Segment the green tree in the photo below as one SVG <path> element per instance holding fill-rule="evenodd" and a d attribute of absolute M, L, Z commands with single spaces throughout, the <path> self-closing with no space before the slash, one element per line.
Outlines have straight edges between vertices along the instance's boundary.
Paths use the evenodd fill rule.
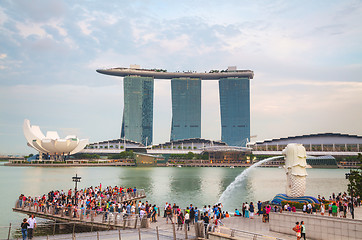
<path fill-rule="evenodd" d="M 134 159 L 134 154 L 132 150 L 128 151 L 123 151 L 119 153 L 110 155 L 107 156 L 108 159 Z"/>
<path fill-rule="evenodd" d="M 360 165 L 358 169 L 356 169 L 350 170 L 350 173 L 348 179 L 349 180 L 348 187 L 348 192 L 350 195 L 357 196 L 362 196 L 362 155 L 360 154 L 359 153 L 357 158 L 360 162 Z"/>
<path fill-rule="evenodd" d="M 188 152 L 186 156 L 186 159 L 193 159 L 194 157 L 194 153 L 190 152 Z"/>
<path fill-rule="evenodd" d="M 96 154 L 80 153 L 79 153 L 72 156 L 74 157 L 72 158 L 77 159 L 99 159 L 100 157 L 100 156 Z"/>

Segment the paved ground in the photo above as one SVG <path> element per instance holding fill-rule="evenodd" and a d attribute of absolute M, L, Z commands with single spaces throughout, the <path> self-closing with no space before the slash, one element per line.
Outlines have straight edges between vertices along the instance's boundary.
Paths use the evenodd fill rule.
<path fill-rule="evenodd" d="M 237 229 L 235 236 L 241 239 L 253 239 L 254 236 L 249 233 L 257 233 L 265 236 L 259 236 L 255 239 L 271 239 L 275 238 L 284 239 L 295 239 L 294 235 L 281 234 L 269 231 L 269 227 L 268 223 L 263 223 L 261 220 L 261 216 L 255 216 L 255 219 L 248 219 L 240 217 L 232 217 L 223 220 L 224 225 L 221 229 L 221 232 L 230 235 L 232 229 Z M 173 229 L 172 224 L 166 224 L 165 219 L 161 217 L 157 223 L 152 223 L 149 229 L 140 229 L 140 233 L 138 229 L 132 229 L 120 230 L 121 235 L 121 239 L 138 240 L 141 233 L 141 240 L 157 239 L 156 228 L 158 226 L 159 234 L 159 239 L 173 239 Z M 109 231 L 103 231 L 98 233 L 99 239 L 96 232 L 90 233 L 80 233 L 76 234 L 76 239 L 86 240 L 95 239 L 103 240 L 114 239 L 119 239 L 119 230 L 113 230 Z M 72 235 L 69 234 L 65 235 L 61 235 L 49 236 L 48 239 L 72 239 Z M 362 207 L 360 207 L 355 209 L 355 219 L 362 220 Z M 190 230 L 187 234 L 189 239 L 195 239 L 195 234 L 194 225 L 190 225 Z M 184 228 L 183 230 L 176 230 L 177 239 L 186 239 Z M 36 237 L 35 240 L 44 240 L 48 238 L 46 237 Z M 347 218 L 351 218 L 350 214 Z"/>
<path fill-rule="evenodd" d="M 224 225 L 221 232 L 231 234 L 230 228 L 246 231 L 248 232 L 236 232 L 235 235 L 244 239 L 252 239 L 253 235 L 248 233 L 256 233 L 266 235 L 273 237 L 285 239 L 294 239 L 294 236 L 274 233 L 269 231 L 268 223 L 262 223 L 261 217 L 257 217 L 254 219 L 249 219 L 238 217 L 231 217 L 223 221 Z M 158 227 L 159 235 L 160 239 L 173 239 L 173 224 L 166 224 L 164 217 L 159 219 L 158 223 L 151 223 L 150 229 L 141 229 L 140 232 L 142 240 L 146 239 L 157 239 L 157 232 L 156 227 Z M 120 230 L 121 235 L 121 239 L 139 239 L 139 233 L 138 229 L 127 229 L 125 230 Z M 119 239 L 119 230 L 112 230 L 108 231 L 99 232 L 99 240 L 114 239 Z M 97 233 L 80 233 L 76 234 L 76 239 L 88 240 L 89 239 L 97 239 Z M 34 238 L 38 240 L 53 239 L 70 239 L 73 237 L 69 234 L 65 235 L 60 235 L 45 237 L 47 236 Z M 183 229 L 177 230 L 177 225 L 175 225 L 177 239 L 186 239 L 185 230 Z M 190 229 L 187 233 L 188 239 L 195 239 L 195 230 L 194 225 L 190 224 Z M 263 238 L 268 238 L 267 236 Z"/>

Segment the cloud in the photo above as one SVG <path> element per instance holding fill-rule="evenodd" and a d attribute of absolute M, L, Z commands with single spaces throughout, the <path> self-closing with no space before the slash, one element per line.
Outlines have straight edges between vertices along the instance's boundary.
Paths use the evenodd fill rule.
<path fill-rule="evenodd" d="M 337 131 L 358 134 L 362 134 L 360 113 L 356 109 L 361 109 L 362 51 L 362 32 L 360 28 L 362 4 L 358 1 L 305 2 L 285 1 L 229 1 L 221 4 L 217 1 L 185 1 L 179 2 L 145 1 L 132 1 L 126 2 L 110 1 L 105 4 L 89 1 L 78 3 L 70 1 L 21 1 L 0 1 L 0 42 L 1 102 L 6 104 L 0 105 L 2 129 L 10 129 L 2 133 L 13 136 L 9 150 L 24 152 L 23 138 L 19 125 L 27 115 L 39 124 L 52 129 L 79 128 L 79 134 L 95 141 L 119 137 L 122 112 L 122 79 L 99 74 L 94 71 L 99 68 L 115 67 L 139 64 L 145 68 L 162 68 L 171 71 L 195 70 L 202 72 L 212 69 L 225 69 L 229 66 L 237 65 L 239 69 L 252 69 L 256 76 L 251 82 L 252 134 L 258 134 L 259 138 L 301 134 L 322 131 Z M 218 88 L 216 81 L 203 83 L 202 96 L 202 137 L 220 139 L 220 126 Z M 168 141 L 171 116 L 170 85 L 168 81 L 155 82 L 155 142 Z M 0 142 L 7 140 L 1 137 Z"/>
<path fill-rule="evenodd" d="M 0 25 L 3 25 L 8 19 L 8 18 L 5 12 L 4 7 L 3 9 L 0 5 Z"/>
<path fill-rule="evenodd" d="M 317 82 L 299 81 L 299 82 L 280 84 L 262 84 L 254 83 L 252 87 L 251 101 L 252 123 L 252 134 L 257 134 L 259 140 L 270 138 L 301 134 L 321 132 L 338 132 L 354 134 L 360 134 L 361 130 L 358 126 L 358 122 L 362 119 L 362 113 L 354 110 L 362 108 L 361 96 L 362 88 L 362 83 L 350 82 Z M 279 126 L 278 131 L 274 130 L 275 126 Z"/>
<path fill-rule="evenodd" d="M 45 22 L 50 20 L 57 19 L 64 17 L 67 7 L 63 1 L 51 0 L 35 0 L 31 1 L 23 0 L 19 0 L 15 1 L 11 1 L 11 4 L 14 9 L 15 10 L 20 13 L 26 18 L 32 19 L 33 21 L 40 22 Z"/>

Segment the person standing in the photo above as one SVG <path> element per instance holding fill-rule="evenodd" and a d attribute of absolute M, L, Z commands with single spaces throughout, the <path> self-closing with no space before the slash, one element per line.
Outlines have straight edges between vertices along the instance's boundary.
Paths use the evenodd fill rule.
<path fill-rule="evenodd" d="M 170 220 L 173 225 L 172 215 L 172 211 L 171 206 L 168 206 L 165 211 L 166 215 L 166 224 L 168 224 L 168 219 L 170 219 Z"/>
<path fill-rule="evenodd" d="M 168 206 L 168 202 L 166 202 L 164 209 L 164 218 L 168 217 L 167 216 L 167 215 L 166 211 L 169 205 Z"/>
<path fill-rule="evenodd" d="M 330 217 L 332 213 L 332 205 L 333 207 L 332 202 L 330 202 L 328 206 L 328 212 Z"/>
<path fill-rule="evenodd" d="M 300 222 L 296 222 L 296 226 L 292 229 L 296 232 L 297 240 L 300 240 L 301 236 L 301 229 L 299 223 Z"/>
<path fill-rule="evenodd" d="M 312 209 L 312 214 L 316 215 L 317 214 L 317 210 L 315 205 L 313 202 Z"/>
<path fill-rule="evenodd" d="M 262 205 L 261 201 L 258 201 L 257 205 L 258 207 L 258 217 L 261 213 L 262 214 L 261 208 L 262 210 Z"/>
<path fill-rule="evenodd" d="M 243 203 L 242 208 L 242 216 L 245 217 L 245 203 Z"/>
<path fill-rule="evenodd" d="M 264 209 L 266 210 L 267 220 L 269 223 L 269 215 L 271 210 L 271 206 L 269 205 Z"/>
<path fill-rule="evenodd" d="M 250 204 L 250 210 L 249 208 L 250 212 L 250 218 L 253 219 L 254 215 L 254 206 L 252 201 Z"/>
<path fill-rule="evenodd" d="M 307 208 L 307 212 L 308 214 L 312 214 L 312 207 L 311 203 L 308 203 Z"/>
<path fill-rule="evenodd" d="M 338 207 L 337 208 L 336 203 L 333 203 L 332 208 L 332 215 L 333 217 L 337 217 Z"/>
<path fill-rule="evenodd" d="M 304 221 L 301 221 L 301 225 L 300 223 L 301 227 L 301 238 L 305 238 L 303 239 L 306 240 L 306 229 L 304 223 Z"/>
<path fill-rule="evenodd" d="M 204 223 L 205 233 L 206 236 L 208 229 L 207 228 L 209 224 L 209 220 L 210 220 L 208 215 L 206 212 L 205 215 L 202 219 Z"/>
<path fill-rule="evenodd" d="M 337 203 L 339 204 L 339 210 L 340 216 L 342 219 L 344 212 L 344 207 L 342 202 Z"/>
<path fill-rule="evenodd" d="M 27 221 L 29 225 L 27 231 L 28 235 L 28 239 L 32 239 L 33 237 L 33 232 L 36 227 L 36 220 L 34 216 L 35 215 L 31 215 L 31 217 L 27 220 L 29 221 Z"/>
<path fill-rule="evenodd" d="M 181 210 L 180 210 L 177 215 L 177 219 L 178 225 L 177 230 L 181 229 L 182 231 L 182 227 L 184 223 L 184 216 Z"/>
<path fill-rule="evenodd" d="M 322 202 L 320 206 L 320 212 L 322 216 L 324 215 L 325 211 L 325 206 L 323 202 Z"/>
<path fill-rule="evenodd" d="M 190 223 L 194 224 L 195 220 L 195 210 L 193 206 L 192 205 L 191 203 L 190 208 Z"/>
<path fill-rule="evenodd" d="M 197 223 L 199 219 L 199 211 L 196 206 L 194 212 L 195 210 L 195 222 Z"/>
<path fill-rule="evenodd" d="M 29 223 L 28 223 L 26 218 L 24 218 L 22 223 L 21 224 L 21 229 L 23 240 L 26 240 L 27 238 L 27 229 L 29 225 Z"/>
<path fill-rule="evenodd" d="M 249 204 L 246 202 L 244 206 L 245 208 L 245 218 L 249 218 Z"/>
<path fill-rule="evenodd" d="M 185 217 L 185 229 L 186 227 L 188 232 L 190 229 L 189 225 L 190 223 L 190 216 L 189 212 L 186 211 L 185 215 L 184 219 Z"/>

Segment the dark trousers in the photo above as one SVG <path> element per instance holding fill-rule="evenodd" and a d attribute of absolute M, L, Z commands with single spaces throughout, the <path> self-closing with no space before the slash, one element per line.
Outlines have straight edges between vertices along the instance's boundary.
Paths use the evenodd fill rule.
<path fill-rule="evenodd" d="M 22 236 L 23 240 L 26 240 L 27 238 L 27 229 L 22 228 Z"/>
<path fill-rule="evenodd" d="M 306 240 L 306 234 L 305 233 L 301 233 L 301 238 L 305 238 L 303 239 Z"/>
<path fill-rule="evenodd" d="M 207 231 L 208 229 L 207 230 L 208 224 L 209 223 L 204 223 L 205 231 L 205 235 L 207 235 Z"/>
<path fill-rule="evenodd" d="M 185 229 L 187 226 L 187 230 L 190 230 L 189 224 L 190 222 L 190 220 L 185 220 Z"/>
<path fill-rule="evenodd" d="M 33 237 L 33 228 L 29 228 L 27 229 L 28 233 L 28 239 L 32 239 Z"/>

